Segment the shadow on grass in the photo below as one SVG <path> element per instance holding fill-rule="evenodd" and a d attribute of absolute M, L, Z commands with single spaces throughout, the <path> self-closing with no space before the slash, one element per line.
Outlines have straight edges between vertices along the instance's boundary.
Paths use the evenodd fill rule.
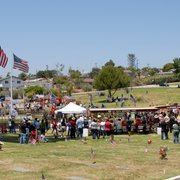
<path fill-rule="evenodd" d="M 19 134 L 15 134 L 3 133 L 4 134 L 0 134 L 1 140 L 1 141 L 5 142 L 18 143 L 19 143 Z"/>
<path fill-rule="evenodd" d="M 16 134 L 2 133 L 4 134 L 0 134 L 0 141 L 14 143 L 19 143 L 19 135 L 18 133 Z M 66 139 L 61 137 L 60 139 L 60 137 L 56 138 L 52 135 L 47 135 L 46 137 L 48 140 L 47 144 L 48 143 L 55 143 L 61 141 L 72 140 L 69 138 Z M 77 140 L 79 139 L 75 139 L 73 140 Z M 44 142 L 39 142 L 42 143 Z"/>

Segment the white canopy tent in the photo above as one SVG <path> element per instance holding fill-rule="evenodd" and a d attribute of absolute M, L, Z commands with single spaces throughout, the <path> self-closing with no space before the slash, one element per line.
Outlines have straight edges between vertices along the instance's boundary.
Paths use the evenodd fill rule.
<path fill-rule="evenodd" d="M 64 114 L 77 114 L 75 113 L 79 114 L 82 113 L 86 113 L 87 110 L 83 107 L 82 107 L 71 102 L 70 103 L 61 109 L 57 110 L 55 110 L 55 114 L 58 114 L 56 113 L 60 112 Z"/>

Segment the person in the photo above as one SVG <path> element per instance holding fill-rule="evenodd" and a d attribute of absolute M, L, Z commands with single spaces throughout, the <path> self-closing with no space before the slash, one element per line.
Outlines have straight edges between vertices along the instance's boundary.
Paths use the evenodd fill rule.
<path fill-rule="evenodd" d="M 175 117 L 173 112 L 170 116 L 170 123 L 169 121 L 170 129 L 170 133 L 172 133 L 173 129 L 173 125 L 175 122 Z"/>
<path fill-rule="evenodd" d="M 74 138 L 76 138 L 75 134 L 76 130 L 76 121 L 75 117 L 72 117 L 70 121 L 70 125 L 71 125 L 70 129 L 71 129 L 70 133 L 71 139 Z"/>
<path fill-rule="evenodd" d="M 142 119 L 143 132 L 145 135 L 146 133 L 146 116 L 143 116 Z"/>
<path fill-rule="evenodd" d="M 173 127 L 173 132 L 174 140 L 174 144 L 178 144 L 179 142 L 179 123 L 176 121 L 175 121 L 172 127 Z"/>
<path fill-rule="evenodd" d="M 40 138 L 40 142 L 44 142 L 42 143 L 48 142 L 48 138 L 46 138 L 44 134 L 41 134 Z"/>
<path fill-rule="evenodd" d="M 88 118 L 88 134 L 91 135 L 92 134 L 91 130 L 91 126 L 92 120 L 93 119 L 90 115 Z"/>
<path fill-rule="evenodd" d="M 49 129 L 49 123 L 47 119 L 45 121 L 45 127 L 46 133 Z"/>
<path fill-rule="evenodd" d="M 82 116 L 79 116 L 79 117 L 76 122 L 77 132 L 77 137 L 82 139 L 83 132 L 84 120 Z"/>
<path fill-rule="evenodd" d="M 40 132 L 40 122 L 38 118 L 35 118 L 35 123 L 34 121 L 36 132 L 36 136 L 37 142 L 39 140 Z"/>
<path fill-rule="evenodd" d="M 40 127 L 41 135 L 43 135 L 41 134 L 45 135 L 46 125 L 43 119 L 40 124 Z"/>
<path fill-rule="evenodd" d="M 131 116 L 129 115 L 127 119 L 126 126 L 129 137 L 131 133 L 132 120 L 131 122 Z"/>
<path fill-rule="evenodd" d="M 88 130 L 89 126 L 89 123 L 87 118 L 85 115 L 84 120 L 83 127 L 83 131 L 84 143 L 86 138 L 89 134 Z"/>
<path fill-rule="evenodd" d="M 116 122 L 116 126 L 117 132 L 118 135 L 122 134 L 122 122 L 120 116 Z"/>
<path fill-rule="evenodd" d="M 100 130 L 103 137 L 103 139 L 104 139 L 106 135 L 105 128 L 105 123 L 104 118 L 103 118 L 100 124 Z"/>
<path fill-rule="evenodd" d="M 101 119 L 99 117 L 97 120 L 98 131 L 98 135 L 97 138 L 100 139 L 101 133 Z"/>
<path fill-rule="evenodd" d="M 168 136 L 170 125 L 170 119 L 167 115 L 163 118 L 165 119 L 166 126 L 165 135 L 167 141 L 169 138 L 169 134 Z"/>
<path fill-rule="evenodd" d="M 56 134 L 55 136 L 58 136 L 58 132 L 57 127 L 58 129 L 57 121 L 54 119 L 52 123 L 52 135 L 55 130 Z"/>
<path fill-rule="evenodd" d="M 20 144 L 26 144 L 26 124 L 24 120 L 22 123 L 21 121 L 20 128 L 20 140 L 19 138 Z"/>
<path fill-rule="evenodd" d="M 70 120 L 72 119 L 69 118 L 66 123 L 66 138 L 70 136 L 71 128 Z"/>
<path fill-rule="evenodd" d="M 168 138 L 167 135 L 167 128 L 166 130 L 167 126 L 166 128 L 167 124 L 166 123 L 163 115 L 160 115 L 160 120 L 161 134 L 161 140 L 165 139 L 164 138 L 165 135 L 166 140 Z"/>
<path fill-rule="evenodd" d="M 136 116 L 135 123 L 135 130 L 138 134 L 138 127 L 141 125 L 141 121 L 140 116 Z"/>
<path fill-rule="evenodd" d="M 9 120 L 8 123 L 9 133 L 12 133 L 12 127 L 11 120 Z"/>
<path fill-rule="evenodd" d="M 65 138 L 64 137 L 64 133 L 66 132 L 66 119 L 64 117 L 61 121 L 61 137 Z"/>
<path fill-rule="evenodd" d="M 89 126 L 89 122 L 87 117 L 84 117 L 84 124 L 83 128 L 87 128 L 88 130 Z"/>
<path fill-rule="evenodd" d="M 114 141 L 114 129 L 115 125 L 113 119 L 110 120 L 111 125 L 110 132 L 110 143 L 112 143 L 113 145 Z"/>
<path fill-rule="evenodd" d="M 52 105 L 50 113 L 52 118 L 54 117 L 56 108 L 54 105 Z"/>
<path fill-rule="evenodd" d="M 97 139 L 98 137 L 98 125 L 96 120 L 95 117 L 91 123 L 91 129 L 92 137 L 93 139 Z"/>
<path fill-rule="evenodd" d="M 105 125 L 106 137 L 109 138 L 110 138 L 112 126 L 112 124 L 107 116 L 106 118 L 105 116 L 106 123 L 105 121 Z M 106 140 L 107 140 L 107 139 L 106 138 Z"/>
<path fill-rule="evenodd" d="M 153 124 L 154 122 L 155 127 L 159 127 L 158 126 L 160 122 L 160 117 L 156 114 L 155 113 L 153 120 Z"/>
<path fill-rule="evenodd" d="M 16 133 L 16 124 L 13 118 L 11 121 L 11 129 L 12 133 Z"/>

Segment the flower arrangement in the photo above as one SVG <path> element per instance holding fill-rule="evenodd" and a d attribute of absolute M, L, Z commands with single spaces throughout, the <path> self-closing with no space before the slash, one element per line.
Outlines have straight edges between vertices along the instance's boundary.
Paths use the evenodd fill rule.
<path fill-rule="evenodd" d="M 168 159 L 166 157 L 167 155 L 168 147 L 164 145 L 165 146 L 160 146 L 159 155 L 160 153 L 160 159 L 164 160 L 162 159 Z"/>
<path fill-rule="evenodd" d="M 2 146 L 5 144 L 1 141 L 0 142 L 0 150 L 2 150 Z"/>

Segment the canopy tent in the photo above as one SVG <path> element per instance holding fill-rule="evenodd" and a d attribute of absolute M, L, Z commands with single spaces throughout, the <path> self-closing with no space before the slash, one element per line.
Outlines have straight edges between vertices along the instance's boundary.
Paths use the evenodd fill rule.
<path fill-rule="evenodd" d="M 73 114 L 78 113 L 76 114 L 82 113 L 86 113 L 87 110 L 85 108 L 75 104 L 71 102 L 70 103 L 61 109 L 57 110 L 55 110 L 55 114 L 58 114 L 56 113 L 60 112 L 64 114 L 68 114 L 68 113 L 70 114 L 73 113 L 71 114 L 75 113 Z"/>

